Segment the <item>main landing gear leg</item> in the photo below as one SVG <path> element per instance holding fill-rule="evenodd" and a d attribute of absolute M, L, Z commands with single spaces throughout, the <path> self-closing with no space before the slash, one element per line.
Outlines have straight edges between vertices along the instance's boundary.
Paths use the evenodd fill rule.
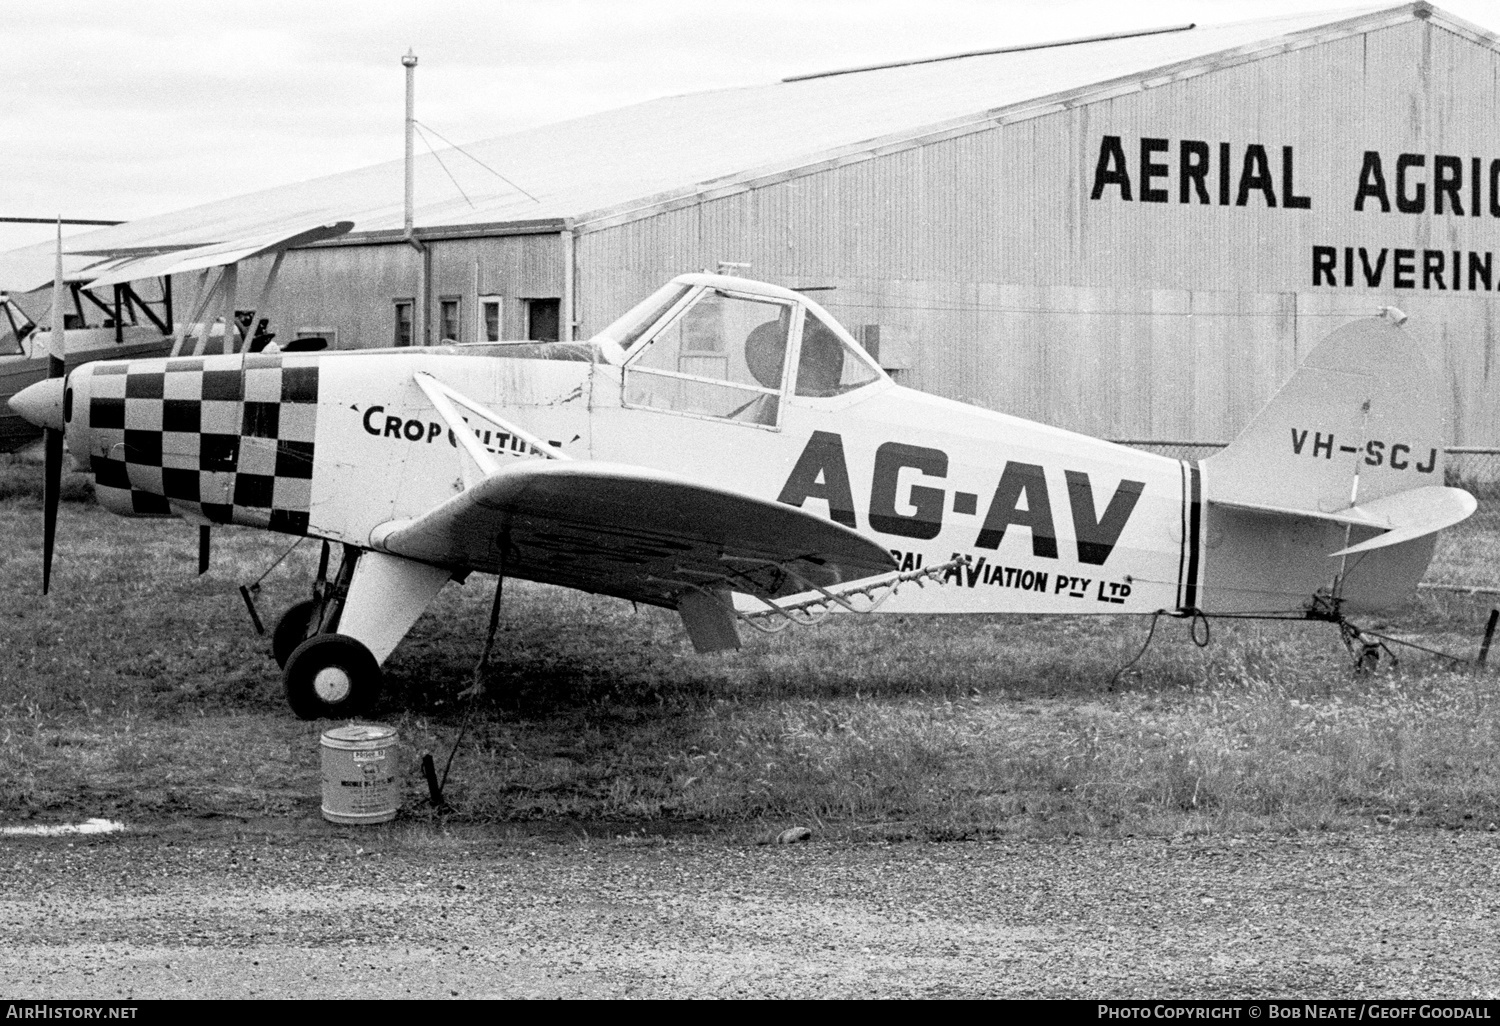
<path fill-rule="evenodd" d="M 296 715 L 305 719 L 356 715 L 370 707 L 378 696 L 383 679 L 380 667 L 451 575 L 447 570 L 379 552 L 358 553 L 357 563 L 347 549 L 338 580 L 344 582 L 346 567 L 350 574 L 342 589 L 334 587 L 337 610 L 325 608 L 320 619 L 320 631 L 301 643 L 286 658 L 284 680 L 288 701 Z"/>
<path fill-rule="evenodd" d="M 284 668 L 291 654 L 302 642 L 315 635 L 337 630 L 351 579 L 362 550 L 345 544 L 338 573 L 332 583 L 327 579 L 330 556 L 330 543 L 324 540 L 311 600 L 300 602 L 289 608 L 277 622 L 272 634 L 272 654 L 278 666 Z"/>

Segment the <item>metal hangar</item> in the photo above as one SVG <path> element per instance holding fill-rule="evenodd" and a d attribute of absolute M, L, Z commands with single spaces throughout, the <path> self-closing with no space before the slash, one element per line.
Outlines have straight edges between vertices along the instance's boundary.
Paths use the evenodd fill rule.
<path fill-rule="evenodd" d="M 1500 50 L 1494 36 L 1421 1 L 1398 6 L 1153 31 L 808 75 L 762 86 L 671 97 L 535 129 L 418 159 L 414 234 L 404 236 L 400 161 L 104 229 L 68 240 L 74 249 L 166 245 L 217 225 L 227 237 L 317 215 L 355 221 L 349 235 L 288 254 L 275 323 L 280 332 L 331 335 L 341 348 L 509 338 L 586 338 L 676 273 L 733 264 L 755 278 L 810 290 L 907 385 L 1110 438 L 1229 439 L 1289 375 L 1306 349 L 1343 321 L 1396 305 L 1452 388 L 1454 445 L 1500 444 L 1494 297 L 1500 280 Z"/>

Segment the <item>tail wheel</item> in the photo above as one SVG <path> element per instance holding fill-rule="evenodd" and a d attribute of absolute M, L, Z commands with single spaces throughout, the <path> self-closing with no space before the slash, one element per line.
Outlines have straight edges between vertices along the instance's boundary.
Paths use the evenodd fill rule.
<path fill-rule="evenodd" d="M 278 666 L 285 668 L 291 655 L 307 639 L 307 632 L 317 609 L 317 603 L 311 599 L 296 604 L 288 609 L 277 622 L 272 635 L 272 654 Z"/>
<path fill-rule="evenodd" d="M 294 713 L 301 719 L 338 718 L 359 715 L 372 707 L 381 690 L 383 675 L 372 653 L 360 642 L 347 636 L 335 633 L 317 635 L 301 643 L 289 656 L 284 672 L 284 681 L 287 700 Z"/>

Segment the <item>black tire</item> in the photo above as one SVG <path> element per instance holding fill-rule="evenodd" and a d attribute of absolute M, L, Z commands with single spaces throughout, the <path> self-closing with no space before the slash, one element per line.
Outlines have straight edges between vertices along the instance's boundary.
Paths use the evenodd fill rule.
<path fill-rule="evenodd" d="M 379 695 L 383 682 L 383 674 L 372 653 L 360 642 L 347 636 L 335 633 L 317 635 L 301 643 L 290 655 L 283 675 L 287 700 L 294 713 L 301 719 L 338 718 L 360 715 L 372 707 Z"/>
<path fill-rule="evenodd" d="M 307 631 L 316 610 L 317 603 L 311 599 L 296 604 L 288 609 L 277 622 L 272 635 L 272 654 L 278 666 L 284 669 L 291 654 L 307 639 Z"/>

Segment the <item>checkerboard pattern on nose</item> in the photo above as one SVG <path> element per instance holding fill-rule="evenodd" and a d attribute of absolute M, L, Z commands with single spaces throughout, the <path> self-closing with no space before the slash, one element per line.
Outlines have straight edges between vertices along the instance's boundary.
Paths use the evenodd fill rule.
<path fill-rule="evenodd" d="M 304 534 L 308 526 L 319 379 L 318 358 L 311 354 L 254 354 L 210 357 L 160 359 L 94 366 L 88 420 L 95 439 L 91 461 L 101 500 L 113 508 L 141 515 L 168 515 L 183 508 L 211 520 Z"/>

